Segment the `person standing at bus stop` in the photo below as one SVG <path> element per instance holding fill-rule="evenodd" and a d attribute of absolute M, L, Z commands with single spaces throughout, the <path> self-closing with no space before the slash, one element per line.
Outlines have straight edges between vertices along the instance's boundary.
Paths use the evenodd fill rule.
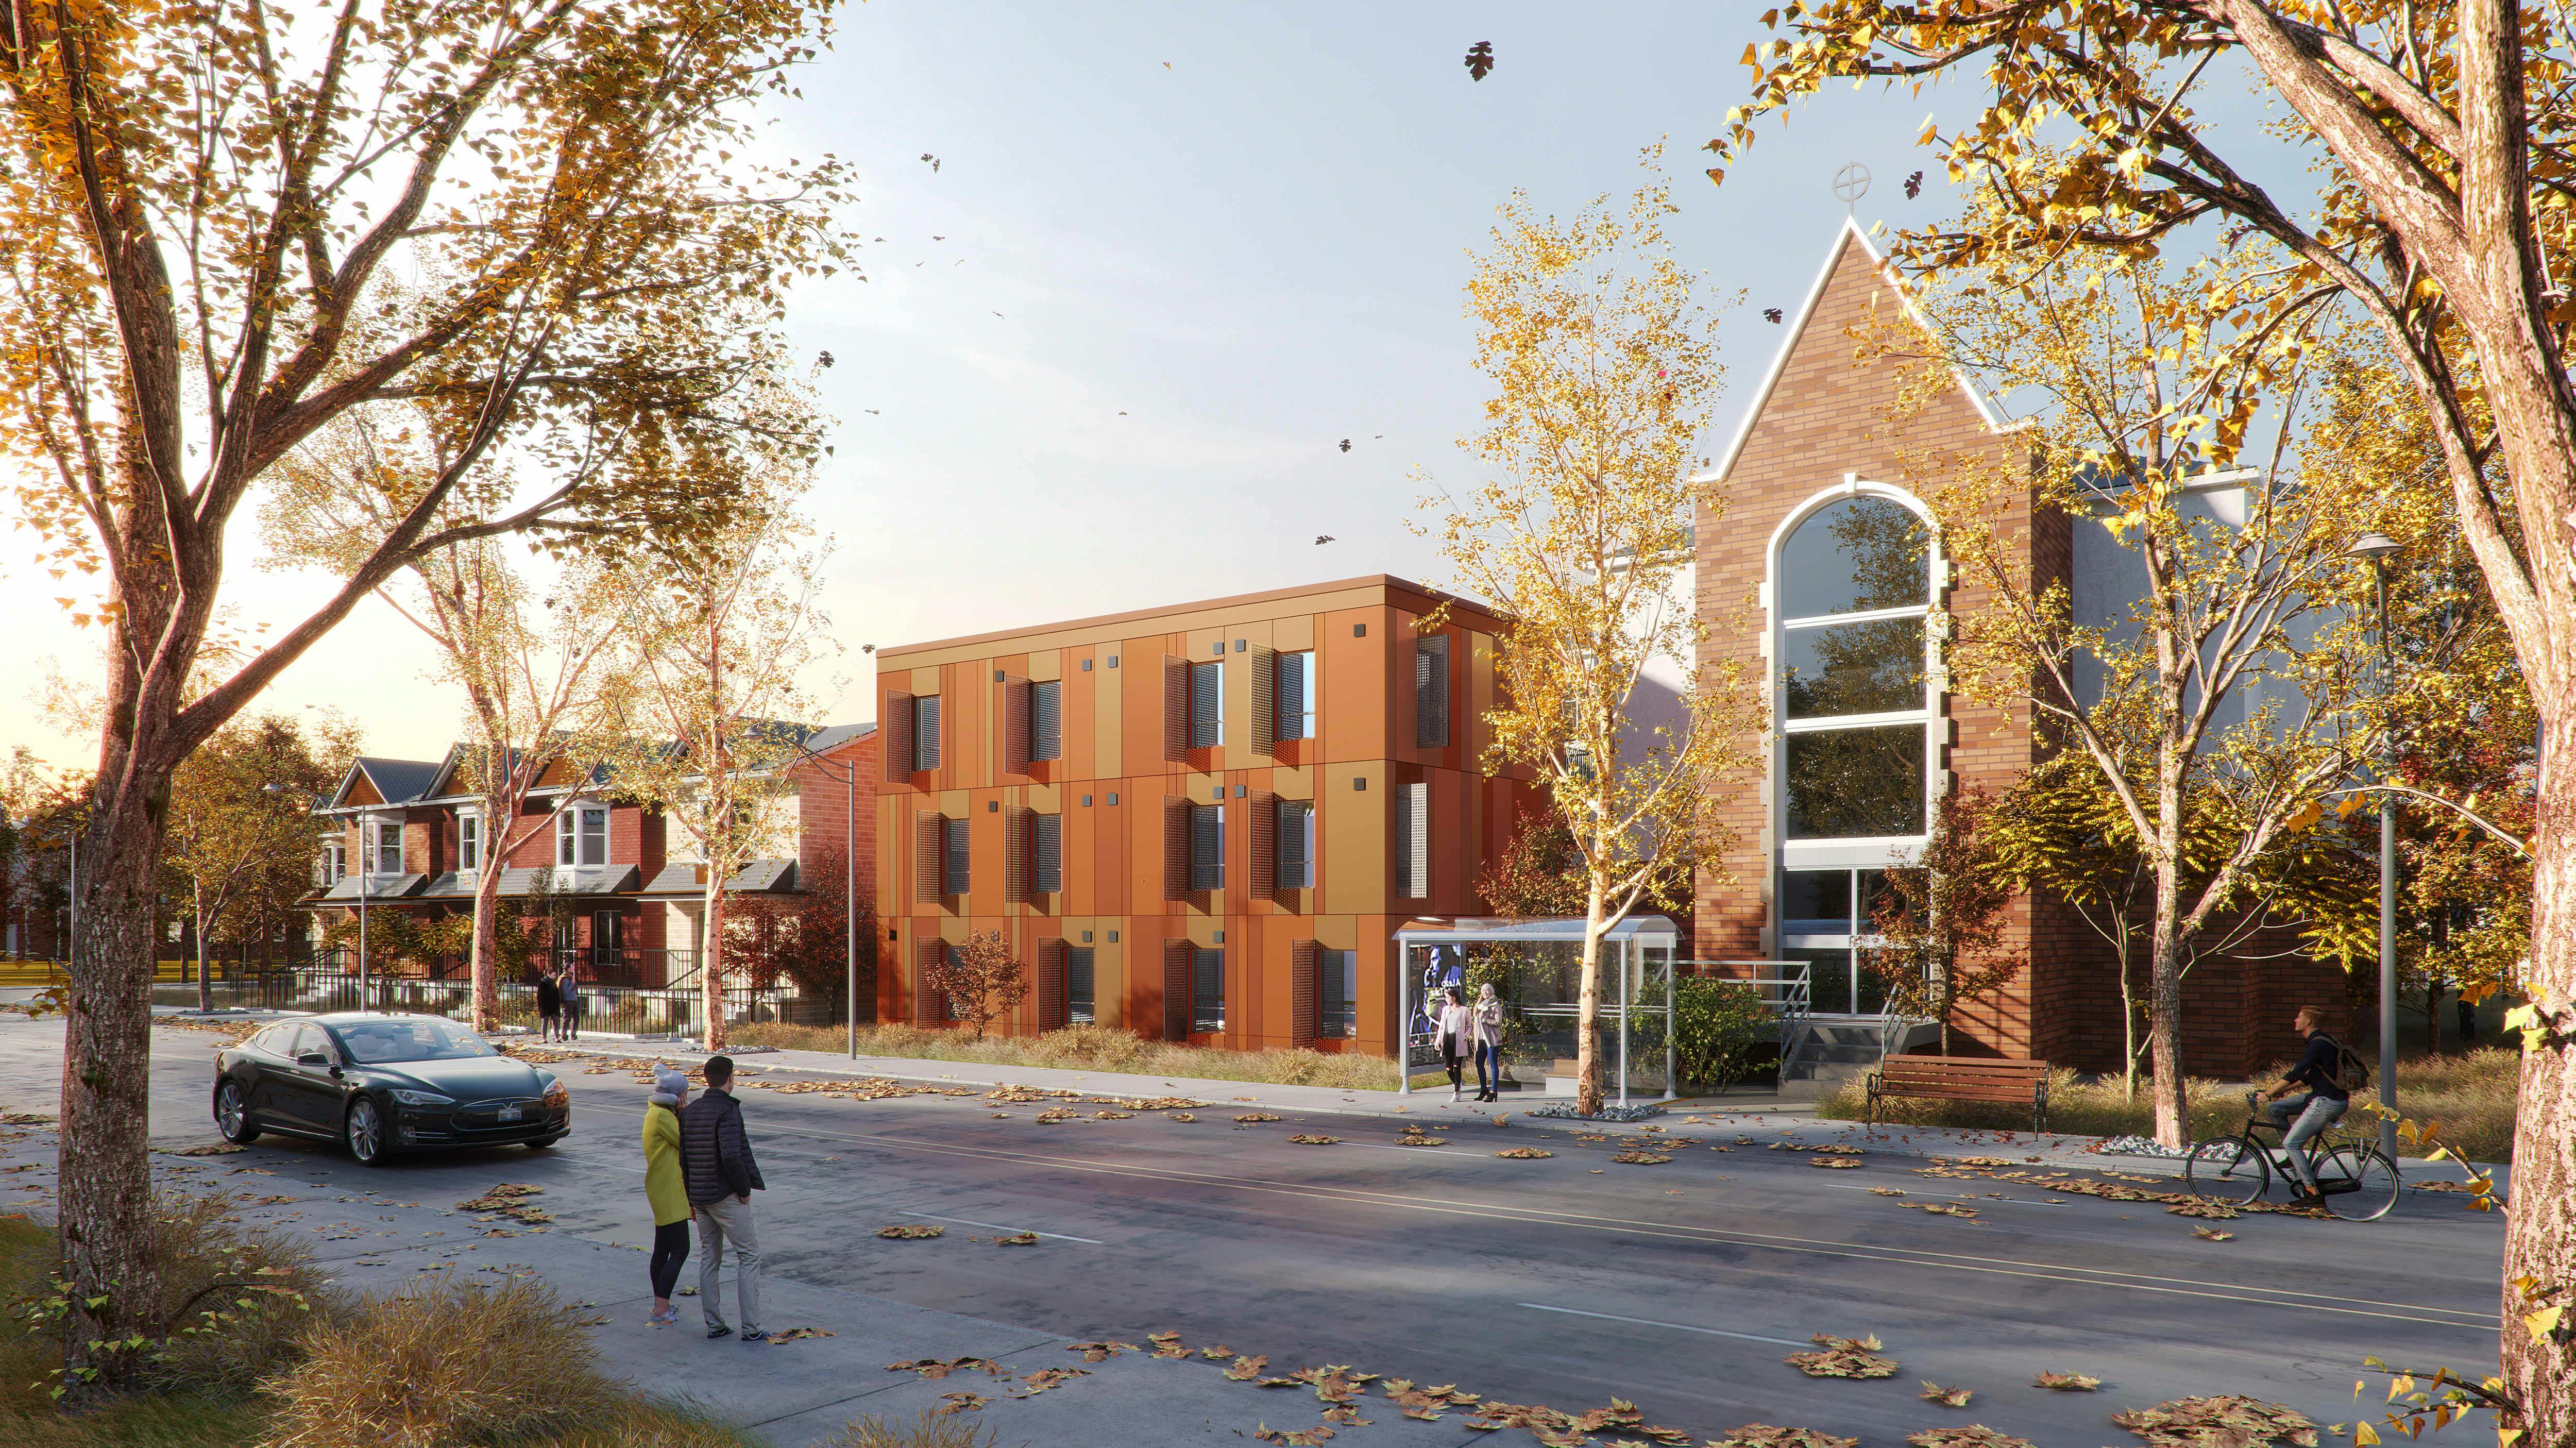
<path fill-rule="evenodd" d="M 1477 1000 L 1471 1009 L 1470 1036 L 1479 1088 L 1476 1099 L 1481 1102 L 1497 1102 L 1499 1086 L 1499 1049 L 1502 1038 L 1503 1014 L 1501 1004 L 1490 982 L 1479 984 Z"/>

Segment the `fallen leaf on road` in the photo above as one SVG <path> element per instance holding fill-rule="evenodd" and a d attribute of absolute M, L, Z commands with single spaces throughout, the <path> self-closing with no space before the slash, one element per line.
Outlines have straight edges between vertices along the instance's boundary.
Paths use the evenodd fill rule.
<path fill-rule="evenodd" d="M 226 1143 L 210 1143 L 180 1149 L 162 1148 L 153 1149 L 163 1154 L 188 1157 L 199 1157 L 238 1153 L 247 1149 L 243 1146 Z"/>
<path fill-rule="evenodd" d="M 970 1369 L 980 1369 L 997 1376 L 1008 1377 L 1010 1373 L 988 1359 L 974 1356 L 964 1356 L 945 1360 L 928 1358 L 889 1364 L 886 1370 L 892 1372 L 913 1371 L 924 1380 L 940 1380 L 954 1372 Z"/>
<path fill-rule="evenodd" d="M 1858 1160 L 1837 1156 L 1819 1156 L 1810 1158 L 1810 1165 L 1821 1168 L 1838 1169 L 1852 1169 L 1860 1167 L 1862 1163 Z"/>
<path fill-rule="evenodd" d="M 929 1411 L 932 1417 L 979 1411 L 988 1405 L 991 1400 L 982 1395 L 969 1391 L 942 1393 L 943 1405 Z"/>
<path fill-rule="evenodd" d="M 1919 1395 L 1922 1399 L 1955 1408 L 1965 1408 L 1973 1397 L 1970 1389 L 1947 1387 L 1925 1380 Z"/>
<path fill-rule="evenodd" d="M 1734 1430 L 1722 1438 L 1710 1441 L 1705 1448 L 1857 1448 L 1858 1439 L 1840 1437 L 1805 1428 L 1788 1428 L 1759 1424 L 1748 1424 Z"/>
<path fill-rule="evenodd" d="M 1906 1441 L 1915 1448 L 2035 1448 L 2029 1441 L 2008 1435 L 1980 1424 L 1957 1428 L 1928 1429 L 1910 1435 Z"/>
<path fill-rule="evenodd" d="M 1269 1359 L 1265 1356 L 1238 1356 L 1225 1371 L 1224 1376 L 1235 1381 L 1253 1381 L 1257 1379 Z"/>
<path fill-rule="evenodd" d="M 1238 1123 L 1249 1124 L 1275 1122 L 1284 1119 L 1277 1115 L 1264 1112 L 1249 1112 L 1236 1115 L 1233 1119 Z"/>
<path fill-rule="evenodd" d="M 808 1327 L 795 1327 L 769 1333 L 768 1342 L 776 1344 L 805 1339 L 835 1337 L 836 1333 L 832 1331 Z"/>
<path fill-rule="evenodd" d="M 1024 1231 L 991 1239 L 995 1245 L 1025 1246 L 1034 1246 L 1040 1241 L 1038 1234 L 1032 1231 Z"/>
<path fill-rule="evenodd" d="M 1090 1375 L 1089 1370 L 1077 1368 L 1045 1368 L 1024 1376 L 1021 1380 L 1028 1390 L 1014 1397 L 1027 1397 L 1059 1386 L 1076 1376 Z"/>
<path fill-rule="evenodd" d="M 2221 1242 L 2232 1240 L 2234 1236 L 2233 1232 L 2204 1227 L 2195 1227 L 2192 1234 L 2198 1239 Z"/>
<path fill-rule="evenodd" d="M 1657 1153 L 1631 1150 L 1615 1154 L 1612 1159 L 1615 1163 L 1643 1165 L 1665 1164 L 1672 1160 L 1671 1156 Z"/>
<path fill-rule="evenodd" d="M 1192 1123 L 1197 1119 L 1194 1114 L 1186 1112 L 1173 1112 L 1168 1114 L 1166 1119 L 1186 1123 Z"/>
<path fill-rule="evenodd" d="M 934 1238 L 944 1235 L 944 1227 L 930 1224 L 901 1224 L 879 1228 L 876 1234 L 882 1238 L 893 1239 L 921 1239 Z"/>
<path fill-rule="evenodd" d="M 1095 1119 L 1129 1119 L 1133 1113 L 1125 1111 L 1102 1110 L 1091 1113 Z"/>
<path fill-rule="evenodd" d="M 1516 1147 L 1496 1151 L 1493 1155 L 1499 1158 L 1510 1159 L 1540 1159 L 1553 1157 L 1554 1153 L 1530 1147 Z"/>
<path fill-rule="evenodd" d="M 1321 1134 L 1301 1133 L 1290 1136 L 1288 1140 L 1293 1143 L 1315 1145 L 1338 1144 L 1342 1138 Z"/>
<path fill-rule="evenodd" d="M 1066 1350 L 1083 1354 L 1086 1362 L 1100 1362 L 1121 1352 L 1139 1350 L 1136 1345 L 1117 1341 L 1097 1341 L 1069 1344 Z"/>
<path fill-rule="evenodd" d="M 2222 1442 L 2250 1447 L 2285 1442 L 2301 1448 L 2314 1448 L 2318 1441 L 2315 1423 L 2290 1408 L 2237 1395 L 2179 1398 L 2154 1407 L 2111 1416 L 2114 1424 L 2145 1440 L 2153 1448 L 2192 1448 L 2203 1443 Z"/>
<path fill-rule="evenodd" d="M 1337 1434 L 1333 1427 L 1320 1425 L 1311 1429 L 1288 1432 L 1267 1429 L 1266 1422 L 1256 1426 L 1252 1436 L 1264 1442 L 1280 1445 L 1293 1445 L 1297 1448 L 1312 1448 L 1327 1442 Z"/>
<path fill-rule="evenodd" d="M 2033 1380 L 2032 1386 L 2059 1391 L 2076 1391 L 2089 1392 L 2098 1390 L 2101 1380 L 2094 1377 L 2054 1372 L 2040 1372 Z"/>
<path fill-rule="evenodd" d="M 1873 1194 L 1890 1197 L 1898 1197 L 1906 1194 L 1900 1189 L 1881 1187 L 1871 1187 L 1867 1189 Z"/>
<path fill-rule="evenodd" d="M 1937 1215 L 1944 1215 L 1975 1220 L 1979 1215 L 1975 1208 L 1961 1205 L 1930 1203 L 1904 1202 L 1901 1206 Z"/>
<path fill-rule="evenodd" d="M 1882 1344 L 1875 1336 L 1853 1339 L 1818 1333 L 1812 1339 L 1823 1350 L 1789 1355 L 1784 1361 L 1812 1377 L 1881 1378 L 1892 1376 L 1897 1368 L 1896 1361 L 1879 1355 Z"/>

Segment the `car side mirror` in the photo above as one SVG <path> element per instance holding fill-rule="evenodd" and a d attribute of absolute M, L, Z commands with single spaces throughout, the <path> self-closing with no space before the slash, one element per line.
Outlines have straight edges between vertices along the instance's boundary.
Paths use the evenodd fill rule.
<path fill-rule="evenodd" d="M 316 1052 L 306 1052 L 296 1057 L 296 1064 L 303 1066 L 326 1067 L 332 1064 L 325 1053 Z"/>

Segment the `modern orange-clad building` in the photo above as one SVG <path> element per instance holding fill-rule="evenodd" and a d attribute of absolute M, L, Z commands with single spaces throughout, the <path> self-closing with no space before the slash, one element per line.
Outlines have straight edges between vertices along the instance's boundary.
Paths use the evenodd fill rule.
<path fill-rule="evenodd" d="M 1126 1028 L 1145 1037 L 1245 1049 L 1303 1045 L 1392 1056 L 1397 1035 L 1394 931 L 1411 918 L 1482 914 L 1475 883 L 1535 799 L 1526 776 L 1479 773 L 1495 691 L 1495 616 L 1482 607 L 1383 574 L 878 651 L 883 779 L 878 791 L 878 902 L 887 933 L 880 956 L 878 1018 L 936 1026 L 954 1017 L 949 1001 L 921 985 L 923 967 L 977 931 L 1001 931 L 1031 971 L 1032 989 L 1007 1028 L 1024 1034 L 1082 1021 Z"/>

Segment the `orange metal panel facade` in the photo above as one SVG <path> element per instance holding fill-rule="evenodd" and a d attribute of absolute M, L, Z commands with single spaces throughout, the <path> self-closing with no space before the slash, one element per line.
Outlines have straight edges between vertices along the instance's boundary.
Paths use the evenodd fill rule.
<path fill-rule="evenodd" d="M 999 930 L 1027 963 L 1049 939 L 1093 952 L 1092 1020 L 1157 1039 L 1165 1034 L 1166 943 L 1222 952 L 1221 1027 L 1188 1033 L 1195 1044 L 1260 1050 L 1294 1043 L 1296 941 L 1353 955 L 1355 1028 L 1318 1048 L 1392 1055 L 1396 1031 L 1391 931 L 1414 916 L 1483 914 L 1474 883 L 1535 797 L 1523 772 L 1477 773 L 1488 736 L 1475 703 L 1492 699 L 1492 640 L 1501 623 L 1483 608 L 1383 575 L 879 651 L 880 718 L 931 693 L 940 696 L 938 768 L 889 767 L 877 799 L 879 833 L 906 846 L 878 851 L 878 892 L 888 936 L 880 942 L 879 1019 L 913 1019 L 919 943 Z M 1264 796 L 1314 805 L 1313 885 L 1252 880 L 1254 830 L 1276 830 L 1276 814 L 1255 820 L 1252 806 Z M 1166 828 L 1173 802 L 1222 810 L 1222 881 L 1166 898 Z M 1061 889 L 1007 901 L 1009 818 L 1020 809 L 1061 818 Z M 1418 625 L 1446 604 L 1448 742 L 1416 747 L 1413 712 Z M 1214 739 L 1168 750 L 1166 664 L 1218 666 Z M 1279 697 L 1254 676 L 1313 650 L 1312 738 L 1268 739 L 1254 700 Z M 1022 681 L 1058 683 L 1061 750 L 1015 770 L 1008 749 L 1017 729 L 1007 713 Z M 923 901 L 913 832 L 921 814 L 965 820 L 969 876 L 961 893 L 938 881 Z M 1404 784 L 1428 784 L 1428 894 L 1408 897 L 1396 872 Z M 1034 995 L 1008 1029 L 1038 1029 Z"/>

